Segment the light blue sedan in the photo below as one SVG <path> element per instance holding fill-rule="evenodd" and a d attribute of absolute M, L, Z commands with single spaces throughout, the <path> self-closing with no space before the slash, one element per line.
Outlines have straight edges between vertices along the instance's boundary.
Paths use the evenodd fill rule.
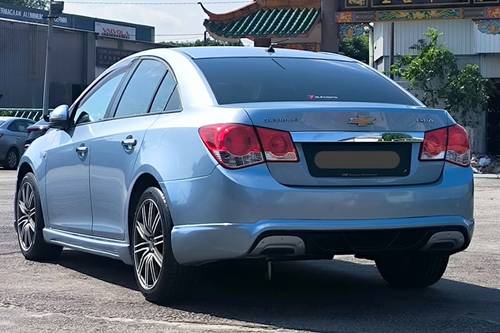
<path fill-rule="evenodd" d="M 261 258 L 265 260 L 325 259 L 341 253 L 374 260 L 387 283 L 399 287 L 424 287 L 436 283 L 444 273 L 450 255 L 467 248 L 473 233 L 473 182 L 467 133 L 446 111 L 428 108 L 391 80 L 360 62 L 340 55 L 279 49 L 211 47 L 205 48 L 156 49 L 135 54 L 115 64 L 94 81 L 71 107 L 60 106 L 50 114 L 50 131 L 32 143 L 20 162 L 18 172 L 15 225 L 22 253 L 29 260 L 54 260 L 65 247 L 118 259 L 135 267 L 134 271 L 139 289 L 149 301 L 163 303 L 185 292 L 191 265 L 231 259 Z"/>

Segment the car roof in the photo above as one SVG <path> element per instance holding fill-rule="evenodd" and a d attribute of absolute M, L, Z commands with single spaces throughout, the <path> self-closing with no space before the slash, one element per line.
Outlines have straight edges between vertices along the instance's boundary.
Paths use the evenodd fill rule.
<path fill-rule="evenodd" d="M 238 57 L 269 57 L 304 58 L 320 59 L 344 61 L 355 61 L 355 60 L 345 56 L 333 53 L 304 51 L 300 50 L 286 49 L 275 47 L 273 52 L 268 52 L 269 48 L 255 47 L 242 47 L 234 46 L 232 47 L 216 46 L 210 47 L 192 47 L 174 48 L 168 49 L 173 51 L 182 53 L 194 59 L 213 58 Z"/>
<path fill-rule="evenodd" d="M 4 116 L 0 116 L 0 121 L 7 121 L 19 119 L 26 119 L 24 118 L 18 117 Z"/>

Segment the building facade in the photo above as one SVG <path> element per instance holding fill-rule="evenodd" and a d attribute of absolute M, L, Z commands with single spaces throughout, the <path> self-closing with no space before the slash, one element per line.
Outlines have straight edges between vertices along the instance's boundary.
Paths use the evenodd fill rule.
<path fill-rule="evenodd" d="M 62 104 L 71 104 L 84 88 L 109 66 L 124 57 L 136 52 L 154 47 L 154 27 L 74 15 L 64 14 L 56 20 L 53 32 L 51 59 L 52 66 L 50 87 L 49 108 Z M 41 108 L 43 96 L 43 85 L 47 28 L 45 16 L 49 13 L 45 11 L 0 4 L 0 107 L 17 108 Z"/>

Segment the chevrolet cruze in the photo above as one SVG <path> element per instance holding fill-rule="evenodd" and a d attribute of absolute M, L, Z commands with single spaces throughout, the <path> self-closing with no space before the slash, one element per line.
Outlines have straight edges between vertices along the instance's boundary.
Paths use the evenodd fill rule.
<path fill-rule="evenodd" d="M 473 182 L 467 133 L 446 111 L 428 108 L 391 80 L 360 62 L 340 55 L 279 49 L 209 47 L 205 48 L 157 49 L 135 54 L 115 64 L 95 80 L 71 107 L 59 106 L 50 115 L 48 133 L 33 142 L 20 161 L 15 202 L 15 225 L 22 254 L 29 260 L 54 260 L 65 247 L 122 260 L 133 266 L 137 283 L 145 298 L 154 302 L 168 301 L 185 290 L 190 266 L 228 259 L 262 258 L 266 260 L 331 259 L 339 253 L 374 260 L 384 280 L 395 287 L 424 287 L 436 283 L 445 271 L 449 256 L 468 247 L 473 231 Z"/>

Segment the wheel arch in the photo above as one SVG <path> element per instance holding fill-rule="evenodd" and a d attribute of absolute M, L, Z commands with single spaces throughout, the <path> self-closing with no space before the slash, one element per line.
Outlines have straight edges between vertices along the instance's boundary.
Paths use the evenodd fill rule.
<path fill-rule="evenodd" d="M 18 193 L 19 187 L 22 181 L 26 174 L 30 172 L 34 174 L 34 171 L 31 165 L 26 161 L 21 161 L 18 167 L 18 170 L 16 182 L 16 187 L 14 195 L 14 210 L 15 214 L 14 223 L 15 226 L 18 217 L 17 214 L 17 207 Z M 42 209 L 42 216 L 44 215 Z"/>
<path fill-rule="evenodd" d="M 13 146 L 10 146 L 8 150 L 7 151 L 7 152 L 12 150 L 16 151 L 16 154 L 17 152 L 19 159 L 20 157 L 20 152 L 19 148 L 15 145 L 11 145 Z"/>
<path fill-rule="evenodd" d="M 148 172 L 144 172 L 137 177 L 132 184 L 128 202 L 127 211 L 128 240 L 130 244 L 130 237 L 132 229 L 132 221 L 134 214 L 134 210 L 143 192 L 149 187 L 156 187 L 163 192 L 163 190 L 157 178 L 153 174 Z"/>
<path fill-rule="evenodd" d="M 21 182 L 25 175 L 30 172 L 34 173 L 34 170 L 30 164 L 26 161 L 21 161 L 18 168 L 17 178 L 16 185 L 16 194 L 18 189 Z"/>

